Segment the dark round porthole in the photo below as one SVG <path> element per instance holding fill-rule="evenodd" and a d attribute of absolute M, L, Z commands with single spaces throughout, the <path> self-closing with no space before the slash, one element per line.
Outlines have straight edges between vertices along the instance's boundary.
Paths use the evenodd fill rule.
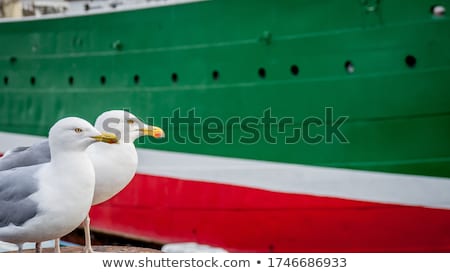
<path fill-rule="evenodd" d="M 266 70 L 263 68 L 259 68 L 258 70 L 258 74 L 260 78 L 264 79 L 266 76 Z"/>
<path fill-rule="evenodd" d="M 178 81 L 178 77 L 177 73 L 172 73 L 171 78 L 173 83 L 177 83 Z"/>
<path fill-rule="evenodd" d="M 413 68 L 415 67 L 417 62 L 416 57 L 415 57 L 412 55 L 407 55 L 405 58 L 405 62 L 408 67 Z"/>
<path fill-rule="evenodd" d="M 299 73 L 299 69 L 297 65 L 292 65 L 290 68 L 291 74 L 295 76 L 297 76 Z"/>
<path fill-rule="evenodd" d="M 349 60 L 345 62 L 344 66 L 347 73 L 351 74 L 355 72 L 355 68 L 353 63 L 351 63 L 353 62 Z"/>
<path fill-rule="evenodd" d="M 219 78 L 219 71 L 215 70 L 212 72 L 212 76 L 213 80 L 218 80 Z"/>
<path fill-rule="evenodd" d="M 74 78 L 75 77 L 71 76 L 68 78 L 68 82 L 71 87 L 74 83 Z"/>
<path fill-rule="evenodd" d="M 135 76 L 134 74 L 133 80 L 136 85 L 139 84 L 140 80 L 140 76 L 136 74 Z"/>
<path fill-rule="evenodd" d="M 103 85 L 107 84 L 106 83 L 106 78 L 103 74 L 100 78 L 100 83 Z"/>

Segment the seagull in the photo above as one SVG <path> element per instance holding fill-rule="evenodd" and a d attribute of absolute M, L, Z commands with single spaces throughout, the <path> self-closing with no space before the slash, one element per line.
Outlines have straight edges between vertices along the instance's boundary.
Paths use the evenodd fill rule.
<path fill-rule="evenodd" d="M 136 173 L 138 161 L 137 152 L 133 142 L 140 137 L 148 135 L 157 138 L 161 138 L 165 136 L 164 130 L 156 126 L 147 125 L 130 112 L 119 110 L 111 110 L 102 114 L 96 119 L 95 126 L 98 130 L 110 133 L 115 133 L 118 137 L 118 143 L 112 147 L 104 143 L 97 143 L 89 147 L 87 151 L 94 167 L 96 176 L 95 189 L 92 205 L 96 205 L 105 202 L 117 194 L 128 185 Z M 83 223 L 85 234 L 85 252 L 93 252 L 90 236 L 90 219 L 88 214 Z"/>
<path fill-rule="evenodd" d="M 94 168 L 86 151 L 89 145 L 99 141 L 111 143 L 117 142 L 117 137 L 112 134 L 102 134 L 85 120 L 74 117 L 68 117 L 60 120 L 53 125 L 49 132 L 48 140 L 51 157 L 50 162 L 0 171 L 0 240 L 16 244 L 21 252 L 24 242 L 40 242 L 61 237 L 75 229 L 88 214 L 94 193 L 95 181 Z"/>
<path fill-rule="evenodd" d="M 129 184 L 136 172 L 138 159 L 134 141 L 142 136 L 149 135 L 157 138 L 161 138 L 165 136 L 164 131 L 159 127 L 148 125 L 131 113 L 123 110 L 113 110 L 102 113 L 96 120 L 95 128 L 100 131 L 110 133 L 114 133 L 118 138 L 118 143 L 114 145 L 109 145 L 105 143 L 96 143 L 88 147 L 87 152 L 95 170 L 95 188 L 92 205 L 96 205 L 105 202 L 117 194 Z M 48 155 L 48 141 L 44 141 L 29 147 L 19 148 L 17 152 L 12 151 L 5 156 L 0 161 L 0 170 L 3 164 L 9 166 L 14 165 L 8 162 L 2 163 L 10 157 L 15 157 L 15 166 L 23 164 L 34 164 L 33 160 L 38 161 L 42 160 Z M 85 234 L 85 252 L 93 252 L 90 236 L 90 219 L 88 214 L 83 222 Z M 60 241 L 58 237 L 55 242 L 55 252 L 60 252 Z M 37 241 L 37 252 L 41 244 Z"/>

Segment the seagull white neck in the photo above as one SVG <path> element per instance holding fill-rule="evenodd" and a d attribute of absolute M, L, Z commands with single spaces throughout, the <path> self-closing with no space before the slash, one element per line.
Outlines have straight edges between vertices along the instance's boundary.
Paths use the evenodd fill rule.
<path fill-rule="evenodd" d="M 77 170 L 82 170 L 86 168 L 92 168 L 92 164 L 89 157 L 85 151 L 65 151 L 62 153 L 51 153 L 51 165 L 56 167 L 57 169 L 66 171 Z"/>

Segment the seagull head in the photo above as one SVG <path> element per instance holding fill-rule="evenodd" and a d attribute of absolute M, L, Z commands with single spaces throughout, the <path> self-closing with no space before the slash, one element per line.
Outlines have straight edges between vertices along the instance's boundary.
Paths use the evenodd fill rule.
<path fill-rule="evenodd" d="M 164 131 L 159 127 L 146 124 L 134 115 L 126 111 L 120 110 L 113 110 L 102 113 L 96 120 L 95 125 L 96 129 L 103 132 L 112 133 L 118 136 L 120 143 L 132 143 L 139 137 L 148 135 L 157 138 L 161 138 L 165 136 Z"/>
<path fill-rule="evenodd" d="M 73 151 L 83 151 L 91 144 L 95 142 L 117 143 L 118 141 L 117 137 L 111 133 L 101 133 L 85 120 L 75 117 L 67 117 L 69 118 L 64 118 L 56 122 L 49 131 L 49 141 L 51 149 L 61 149 Z"/>

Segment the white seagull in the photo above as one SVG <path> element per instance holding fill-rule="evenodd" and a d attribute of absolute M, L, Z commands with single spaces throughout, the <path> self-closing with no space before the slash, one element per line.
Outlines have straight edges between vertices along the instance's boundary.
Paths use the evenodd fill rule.
<path fill-rule="evenodd" d="M 115 133 L 118 137 L 118 144 L 113 146 L 102 143 L 95 144 L 89 147 L 87 151 L 94 167 L 96 176 L 95 189 L 92 205 L 96 205 L 105 202 L 117 194 L 130 183 L 136 172 L 138 161 L 137 152 L 134 143 L 135 140 L 142 136 L 149 135 L 157 138 L 161 138 L 165 136 L 164 131 L 159 127 L 147 125 L 131 113 L 120 110 L 111 110 L 100 115 L 95 122 L 95 126 L 98 130 L 110 133 Z M 85 233 L 85 252 L 94 252 L 91 246 L 90 231 L 90 219 L 88 214 L 83 224 Z M 56 245 L 59 245 L 58 239 Z"/>
<path fill-rule="evenodd" d="M 114 145 L 109 145 L 105 143 L 96 143 L 88 148 L 87 151 L 95 170 L 95 190 L 92 202 L 92 206 L 109 200 L 127 186 L 134 176 L 136 172 L 138 160 L 136 150 L 133 142 L 141 136 L 149 135 L 157 138 L 161 138 L 165 136 L 164 131 L 160 128 L 155 126 L 151 126 L 144 123 L 134 115 L 128 112 L 120 110 L 112 110 L 103 113 L 97 119 L 95 123 L 95 128 L 100 131 L 110 133 L 114 133 L 118 138 L 118 143 Z M 0 159 L 0 169 L 25 164 L 37 164 L 33 161 L 41 162 L 47 158 L 49 153 L 47 141 L 36 144 L 30 147 L 23 147 L 17 148 L 9 152 L 4 158 Z M 93 252 L 91 244 L 90 233 L 90 219 L 88 214 L 83 223 L 85 234 L 85 252 Z M 55 240 L 55 252 L 60 252 L 59 244 L 59 239 Z M 38 252 L 40 247 L 39 241 L 36 247 Z"/>
<path fill-rule="evenodd" d="M 117 138 L 111 134 L 102 134 L 86 121 L 80 118 L 70 117 L 59 120 L 50 130 L 48 139 L 51 156 L 51 161 L 47 163 L 11 169 L 0 172 L 0 240 L 16 244 L 21 252 L 23 243 L 28 242 L 39 242 L 56 238 L 63 236 L 76 228 L 88 214 L 91 205 L 94 192 L 95 180 L 94 168 L 86 152 L 87 147 L 95 142 L 102 141 L 112 143 L 117 142 Z"/>

